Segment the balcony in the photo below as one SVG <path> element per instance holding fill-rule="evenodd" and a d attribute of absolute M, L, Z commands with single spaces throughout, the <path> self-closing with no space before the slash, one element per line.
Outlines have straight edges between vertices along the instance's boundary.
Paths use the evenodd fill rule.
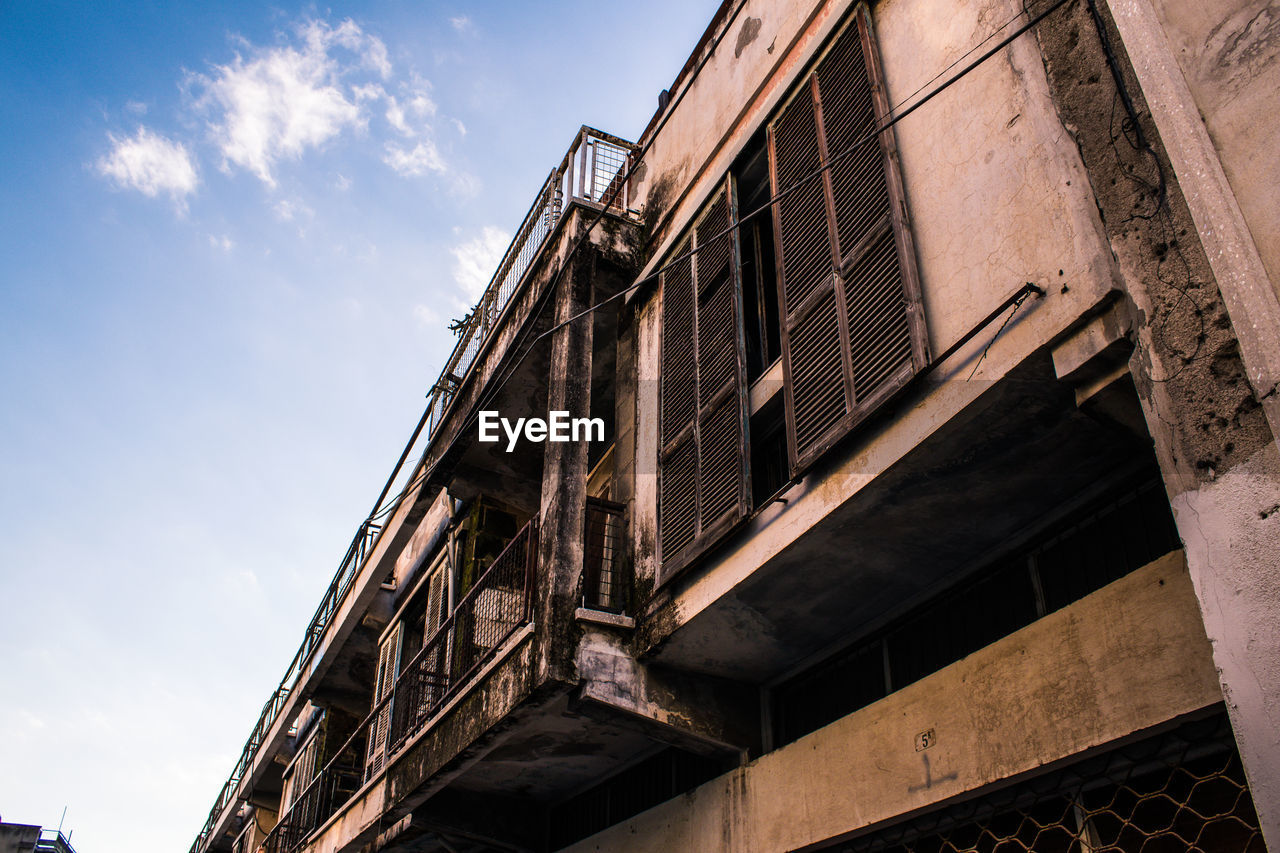
<path fill-rule="evenodd" d="M 471 732 L 476 722 L 464 708 L 491 703 L 495 683 L 524 680 L 543 687 L 534 674 L 533 658 L 527 654 L 535 632 L 552 633 L 551 626 L 534 624 L 539 581 L 547 573 L 538 571 L 539 527 L 536 517 L 525 524 L 461 598 L 441 626 L 401 665 L 393 685 L 289 806 L 258 849 L 266 853 L 295 853 L 332 832 L 350 841 L 340 826 L 347 815 L 376 813 L 386 815 L 424 787 L 450 784 L 421 769 L 422 755 L 439 754 L 431 739 L 483 752 L 493 747 L 468 741 L 457 743 L 453 730 L 434 731 L 450 717 Z M 622 505 L 590 497 L 586 502 L 582 538 L 583 608 L 607 617 L 623 618 L 631 587 L 625 553 Z M 564 690 L 540 691 L 536 686 L 508 702 L 505 709 L 477 727 L 482 730 L 498 721 L 515 729 L 515 738 L 563 737 L 563 733 L 547 734 L 563 725 Z M 615 763 L 620 756 L 645 752 L 648 742 L 632 733 L 590 723 L 581 735 L 605 743 L 604 765 Z M 468 784 L 510 784 L 502 759 L 495 765 L 490 754 L 476 765 Z M 562 786 L 569 777 L 566 769 L 551 767 L 547 777 Z M 493 675 L 490 686 L 480 686 Z"/>
<path fill-rule="evenodd" d="M 357 620 L 349 617 L 368 606 L 404 545 L 423 509 L 425 472 L 441 425 L 450 417 L 460 390 L 476 383 L 477 363 L 483 358 L 502 358 L 497 341 L 503 325 L 510 325 L 515 301 L 527 298 L 531 275 L 573 206 L 626 217 L 629 202 L 623 170 L 634 145 L 584 125 L 559 164 L 548 175 L 479 302 L 457 329 L 458 341 L 440 376 L 428 394 L 428 405 L 366 519 L 361 522 L 280 683 L 266 701 L 234 767 L 191 848 L 191 853 L 228 849 L 239 805 L 249 799 L 272 763 L 268 759 L 288 745 L 290 721 L 316 687 L 335 654 L 340 654 Z M 480 636 L 497 628 L 485 621 L 488 607 L 503 608 L 497 586 L 482 600 L 474 601 L 479 622 L 473 625 L 451 624 L 450 631 L 473 630 Z M 425 697 L 441 689 L 439 673 L 422 660 L 420 690 Z M 457 656 L 460 663 L 470 654 L 463 644 L 433 653 Z M 403 739 L 414 724 L 395 717 L 396 734 Z M 322 799 L 337 795 L 312 793 L 315 814 L 324 811 Z M 457 685 L 466 672 L 452 667 L 447 675 Z M 525 481 L 537 483 L 539 471 L 523 472 Z M 546 323 L 544 314 L 531 319 Z"/>
<path fill-rule="evenodd" d="M 414 737 L 424 731 L 449 701 L 475 683 L 478 672 L 494 658 L 517 631 L 530 623 L 537 541 L 537 521 L 529 521 L 459 602 L 449 617 L 402 668 L 391 690 L 380 700 L 333 757 L 297 797 L 261 845 L 265 853 L 290 853 L 300 848 L 308 836 L 356 794 L 360 787 L 376 780 Z"/>
<path fill-rule="evenodd" d="M 505 310 L 530 267 L 540 254 L 543 244 L 559 223 L 568 200 L 621 213 L 627 211 L 629 201 L 624 168 L 634 146 L 616 137 L 583 125 L 562 161 L 548 176 L 476 307 L 458 327 L 459 340 L 429 396 L 427 432 L 428 439 L 440 423 L 482 349 L 503 317 Z"/>

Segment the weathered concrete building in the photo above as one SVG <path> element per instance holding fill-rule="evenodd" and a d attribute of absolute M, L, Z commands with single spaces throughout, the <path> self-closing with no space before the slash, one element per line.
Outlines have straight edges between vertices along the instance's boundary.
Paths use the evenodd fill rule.
<path fill-rule="evenodd" d="M 879 0 L 726 0 L 635 145 L 585 127 L 547 181 L 460 340 L 402 459 L 357 537 L 192 851 L 330 851 L 1260 850 L 1280 844 L 1280 176 L 1280 7 L 1266 0 Z M 603 436 L 548 442 L 545 428 L 483 441 L 483 411 L 507 418 L 597 418 Z"/>

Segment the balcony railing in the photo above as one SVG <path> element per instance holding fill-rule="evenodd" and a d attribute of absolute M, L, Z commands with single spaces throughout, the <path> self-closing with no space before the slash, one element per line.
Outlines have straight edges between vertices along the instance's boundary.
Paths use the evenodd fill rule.
<path fill-rule="evenodd" d="M 438 714 L 448 700 L 472 684 L 481 668 L 519 628 L 531 622 L 532 592 L 537 546 L 537 520 L 530 520 L 460 600 L 449 617 L 402 668 L 390 692 L 381 699 L 334 756 L 296 798 L 263 843 L 264 853 L 290 853 L 300 847 L 309 835 L 350 799 L 360 786 L 386 767 L 386 759 L 398 752 Z"/>
<path fill-rule="evenodd" d="M 629 206 L 624 166 L 636 146 L 623 140 L 583 125 L 560 164 L 548 176 L 480 300 L 459 328 L 459 339 L 441 375 L 428 394 L 428 404 L 367 519 L 361 523 L 331 583 L 306 630 L 303 641 L 275 692 L 268 698 L 232 772 L 220 792 L 201 831 L 189 851 L 203 853 L 221 815 L 236 798 L 242 780 L 251 769 L 258 752 L 351 587 L 381 531 L 380 520 L 393 513 L 412 488 L 418 465 L 432 436 L 479 354 L 549 235 L 558 223 L 567 200 L 590 203 L 625 213 Z"/>
<path fill-rule="evenodd" d="M 546 238 L 558 224 L 566 199 L 600 204 L 620 212 L 628 209 L 629 199 L 627 191 L 625 165 L 635 146 L 617 138 L 583 125 L 562 161 L 548 176 L 475 309 L 461 324 L 458 341 L 438 381 L 429 394 L 427 438 L 442 420 L 452 400 L 532 263 L 538 255 Z"/>
<path fill-rule="evenodd" d="M 625 570 L 623 540 L 623 505 L 596 498 L 587 498 L 584 545 L 583 607 L 615 613 L 624 613 L 630 594 L 630 577 Z"/>

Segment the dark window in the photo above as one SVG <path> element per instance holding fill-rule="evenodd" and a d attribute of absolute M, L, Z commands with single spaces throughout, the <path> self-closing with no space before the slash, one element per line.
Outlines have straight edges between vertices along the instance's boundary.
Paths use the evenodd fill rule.
<path fill-rule="evenodd" d="M 780 357 L 781 351 L 773 222 L 769 203 L 771 194 L 766 134 L 762 131 L 752 141 L 731 169 L 740 220 L 739 234 L 747 364 L 747 382 L 754 382 Z"/>
<path fill-rule="evenodd" d="M 971 579 L 918 606 L 885 629 L 863 639 L 784 683 L 773 692 L 776 742 L 786 744 L 930 674 L 1182 546 L 1160 481 L 1152 478 L 1134 486 L 1131 481 L 1041 533 L 1026 546 L 978 571 Z"/>
<path fill-rule="evenodd" d="M 788 483 L 788 468 L 786 422 L 781 395 L 776 395 L 750 417 L 752 492 L 756 507 L 761 506 L 775 496 Z"/>
<path fill-rule="evenodd" d="M 721 774 L 726 769 L 721 761 L 674 748 L 666 748 L 550 809 L 548 832 L 549 849 L 558 849 L 598 832 L 687 791 Z"/>

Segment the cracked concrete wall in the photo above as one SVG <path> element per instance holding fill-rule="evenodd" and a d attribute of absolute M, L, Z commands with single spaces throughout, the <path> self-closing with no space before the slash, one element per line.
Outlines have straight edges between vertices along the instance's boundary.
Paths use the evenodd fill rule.
<path fill-rule="evenodd" d="M 1259 335 L 1270 338 L 1277 333 L 1266 316 L 1240 310 L 1235 277 L 1215 248 L 1222 237 L 1195 215 L 1214 190 L 1202 172 L 1180 168 L 1196 144 L 1182 122 L 1170 120 L 1178 105 L 1154 97 L 1167 89 L 1151 56 L 1164 42 L 1153 15 L 1137 15 L 1135 0 L 1121 0 L 1100 12 L 1101 32 L 1085 6 L 1075 6 L 1038 27 L 1038 32 L 1058 108 L 1080 147 L 1135 320 L 1135 348 L 1130 365 L 1182 539 L 1221 686 L 1266 837 L 1275 845 L 1280 833 L 1280 619 L 1280 523 L 1272 510 L 1280 493 L 1280 457 L 1266 407 L 1246 359 L 1258 354 Z M 1114 74 L 1132 99 L 1138 122 L 1130 119 Z M 1271 289 L 1255 277 L 1251 299 L 1272 297 Z M 1107 66 L 1104 37 L 1117 57 L 1115 73 Z"/>
<path fill-rule="evenodd" d="M 1280 4 L 1272 0 L 1225 0 L 1211 4 L 1189 0 L 1158 0 L 1153 5 L 1167 37 L 1171 51 L 1189 87 L 1253 237 L 1276 292 L 1280 293 L 1280 172 L 1273 167 L 1280 150 L 1280 126 L 1274 118 L 1280 106 Z"/>
<path fill-rule="evenodd" d="M 577 711 L 587 714 L 595 713 L 614 723 L 620 716 L 634 720 L 637 729 L 654 738 L 692 751 L 758 752 L 761 728 L 759 691 L 756 687 L 705 676 L 693 676 L 649 666 L 633 657 L 628 639 L 607 628 L 589 627 L 584 630 L 575 657 L 581 684 L 574 699 Z"/>

